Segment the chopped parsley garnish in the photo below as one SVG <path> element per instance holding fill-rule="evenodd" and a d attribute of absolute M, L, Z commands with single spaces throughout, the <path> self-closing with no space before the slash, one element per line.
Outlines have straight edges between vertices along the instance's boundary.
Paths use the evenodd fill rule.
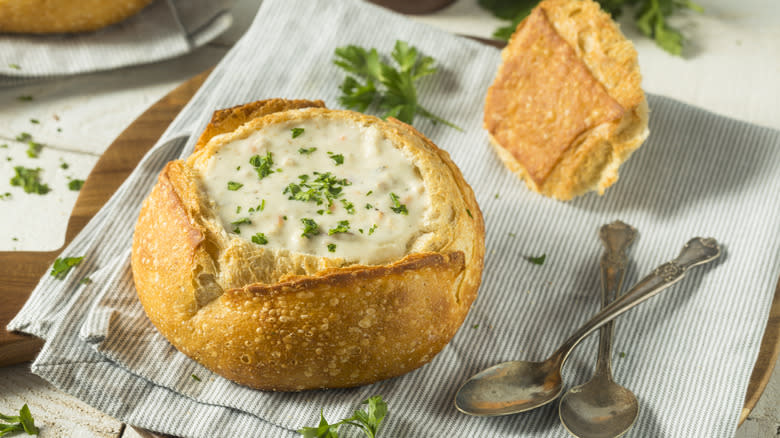
<path fill-rule="evenodd" d="M 319 227 L 313 219 L 309 218 L 302 218 L 301 221 L 304 226 L 303 232 L 301 236 L 303 237 L 310 238 L 311 236 L 320 234 Z"/>
<path fill-rule="evenodd" d="M 6 144 L 2 144 L 1 146 L 0 144 L 0 148 L 7 149 L 8 147 L 8 145 Z"/>
<path fill-rule="evenodd" d="M 252 208 L 251 206 L 248 211 L 251 213 L 256 212 L 260 212 L 264 210 L 266 201 L 263 199 L 260 204 L 256 207 Z"/>
<path fill-rule="evenodd" d="M 273 164 L 273 159 L 272 154 L 269 150 L 264 158 L 259 156 L 260 155 L 255 155 L 250 158 L 249 163 L 254 167 L 259 179 L 262 179 L 274 172 L 271 168 L 272 168 Z"/>
<path fill-rule="evenodd" d="M 348 214 L 355 214 L 354 204 L 344 199 L 341 199 L 341 202 Z"/>
<path fill-rule="evenodd" d="M 470 210 L 468 209 L 466 209 L 466 211 L 469 217 L 473 219 L 473 216 Z"/>
<path fill-rule="evenodd" d="M 259 232 L 257 233 L 250 238 L 252 242 L 260 245 L 264 245 L 268 243 L 268 241 L 266 237 L 263 232 Z"/>
<path fill-rule="evenodd" d="M 60 168 L 65 169 L 63 170 L 67 170 L 69 168 L 69 164 L 65 162 L 63 162 L 60 164 Z"/>
<path fill-rule="evenodd" d="M 41 169 L 39 168 L 31 169 L 33 168 L 25 168 L 21 166 L 14 167 L 15 175 L 10 181 L 11 186 L 21 186 L 26 193 L 34 193 L 42 195 L 48 193 L 50 189 L 48 185 L 41 183 L 40 176 Z"/>
<path fill-rule="evenodd" d="M 508 235 L 513 238 L 516 237 L 516 233 L 510 232 L 509 231 Z"/>
<path fill-rule="evenodd" d="M 497 192 L 495 195 L 495 199 L 499 199 L 499 195 Z"/>
<path fill-rule="evenodd" d="M 330 152 L 328 152 L 328 156 L 334 161 L 337 166 L 343 164 L 344 160 L 344 158 L 342 154 L 337 154 Z"/>
<path fill-rule="evenodd" d="M 4 436 L 9 434 L 13 434 L 17 432 L 24 432 L 28 435 L 38 435 L 39 429 L 34 424 L 34 420 L 30 412 L 28 405 L 24 404 L 17 416 L 13 416 L 0 414 L 0 420 L 4 421 L 0 425 L 0 436 Z"/>
<path fill-rule="evenodd" d="M 29 141 L 28 144 L 28 148 L 26 152 L 29 158 L 38 158 L 39 154 L 42 149 L 42 145 L 39 143 L 33 141 Z"/>
<path fill-rule="evenodd" d="M 316 151 L 318 149 L 315 147 L 311 147 L 309 148 L 299 148 L 298 151 L 300 154 L 305 155 L 309 155 Z"/>
<path fill-rule="evenodd" d="M 83 277 L 79 282 L 81 284 L 87 285 L 92 283 L 93 282 L 91 278 L 87 277 Z"/>
<path fill-rule="evenodd" d="M 29 95 L 23 95 L 17 97 L 17 100 L 22 101 L 31 101 L 33 100 L 33 96 Z"/>
<path fill-rule="evenodd" d="M 378 225 L 374 224 L 369 228 L 368 233 L 368 235 L 372 235 L 376 229 Z"/>
<path fill-rule="evenodd" d="M 317 214 L 319 215 L 323 215 L 325 212 L 325 210 L 323 209 L 319 209 L 318 211 L 317 209 Z"/>
<path fill-rule="evenodd" d="M 250 219 L 246 217 L 230 223 L 234 226 L 233 232 L 237 234 L 240 234 L 240 225 L 246 224 L 250 224 L 252 223 Z"/>
<path fill-rule="evenodd" d="M 316 178 L 311 179 L 309 175 L 303 174 L 299 176 L 300 184 L 291 183 L 283 190 L 283 194 L 289 194 L 288 199 L 309 202 L 314 202 L 318 205 L 322 204 L 327 199 L 328 206 L 332 206 L 333 200 L 342 196 L 343 187 L 352 184 L 345 178 L 340 179 L 336 177 L 329 172 L 322 173 L 314 171 L 313 174 Z"/>
<path fill-rule="evenodd" d="M 31 134 L 25 132 L 21 132 L 15 139 L 16 141 L 21 142 L 26 142 L 32 140 L 32 138 L 33 138 Z"/>
<path fill-rule="evenodd" d="M 240 214 L 240 213 L 242 209 L 242 208 L 240 205 L 236 207 L 236 214 Z"/>
<path fill-rule="evenodd" d="M 10 192 L 6 192 L 2 194 L 0 194 L 0 200 L 4 200 L 9 198 L 11 197 L 11 193 Z"/>
<path fill-rule="evenodd" d="M 366 193 L 366 196 L 368 196 L 372 194 L 373 192 L 374 191 L 370 190 Z"/>
<path fill-rule="evenodd" d="M 30 122 L 33 124 L 40 124 L 40 121 L 37 119 L 32 118 L 31 120 L 30 118 Z"/>
<path fill-rule="evenodd" d="M 73 191 L 79 191 L 82 187 L 83 186 L 85 181 L 84 180 L 76 179 L 72 179 L 74 180 L 70 180 L 68 184 L 68 188 Z"/>
<path fill-rule="evenodd" d="M 368 202 L 365 206 L 365 209 L 369 210 L 375 208 L 369 203 Z"/>
<path fill-rule="evenodd" d="M 319 425 L 315 427 L 304 427 L 297 431 L 300 434 L 305 438 L 338 438 L 339 434 L 339 428 L 344 424 L 360 428 L 367 438 L 377 438 L 381 424 L 388 411 L 387 404 L 382 400 L 381 396 L 373 396 L 361 403 L 367 405 L 367 411 L 357 410 L 352 417 L 347 418 L 333 424 L 329 424 L 321 412 Z"/>
<path fill-rule="evenodd" d="M 349 232 L 350 224 L 349 226 L 349 221 L 344 220 L 338 222 L 338 226 L 334 228 L 332 228 L 328 231 L 328 235 L 331 235 L 339 233 L 345 233 Z"/>
<path fill-rule="evenodd" d="M 72 268 L 76 266 L 81 263 L 84 257 L 71 257 L 57 258 L 54 263 L 52 270 L 49 274 L 60 280 L 64 278 Z"/>
<path fill-rule="evenodd" d="M 477 329 L 479 328 L 479 324 L 474 324 L 472 327 L 472 329 Z"/>
<path fill-rule="evenodd" d="M 545 261 L 546 257 L 546 254 L 544 254 L 540 256 L 525 256 L 524 258 L 528 261 L 536 265 L 543 265 Z"/>
<path fill-rule="evenodd" d="M 199 382 L 201 382 L 201 378 L 200 378 L 196 375 L 195 374 L 191 374 L 191 378 L 196 381 Z"/>
<path fill-rule="evenodd" d="M 16 70 L 21 70 L 21 69 L 20 65 L 12 63 L 8 64 L 9 67 Z"/>
<path fill-rule="evenodd" d="M 336 244 L 330 243 L 327 246 L 329 252 L 335 252 L 336 248 Z"/>
<path fill-rule="evenodd" d="M 293 128 L 291 129 L 292 137 L 293 139 L 298 137 L 302 135 L 304 132 L 305 131 L 304 128 Z"/>
<path fill-rule="evenodd" d="M 231 191 L 236 191 L 242 187 L 243 187 L 243 184 L 238 182 L 230 181 L 227 184 L 227 189 Z"/>
<path fill-rule="evenodd" d="M 391 192 L 390 195 L 391 200 L 393 205 L 391 206 L 391 210 L 397 213 L 405 215 L 408 215 L 408 211 L 406 206 L 405 205 L 400 203 L 399 197 L 395 194 Z"/>
<path fill-rule="evenodd" d="M 619 355 L 620 358 L 624 358 L 626 357 L 626 353 L 624 352 L 620 352 Z"/>

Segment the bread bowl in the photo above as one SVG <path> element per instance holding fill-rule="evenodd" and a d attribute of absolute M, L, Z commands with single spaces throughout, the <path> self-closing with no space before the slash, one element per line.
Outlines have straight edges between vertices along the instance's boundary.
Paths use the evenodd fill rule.
<path fill-rule="evenodd" d="M 502 63 L 486 96 L 484 118 L 484 126 L 498 155 L 507 167 L 525 181 L 528 187 L 537 192 L 561 200 L 568 200 L 590 191 L 596 191 L 601 194 L 618 179 L 618 167 L 641 145 L 648 135 L 648 107 L 642 87 L 636 51 L 607 13 L 603 12 L 597 3 L 589 0 L 546 0 L 541 2 L 517 28 L 502 54 Z"/>
<path fill-rule="evenodd" d="M 258 389 L 284 391 L 357 386 L 400 375 L 427 363 L 446 345 L 463 322 L 480 284 L 484 253 L 484 222 L 472 191 L 449 156 L 412 127 L 393 119 L 387 121 L 350 111 L 328 110 L 321 102 L 272 99 L 216 112 L 188 160 L 168 162 L 142 207 L 133 238 L 132 269 L 138 296 L 150 320 L 176 348 L 227 379 Z M 315 230 L 302 219 L 314 220 Z"/>
<path fill-rule="evenodd" d="M 130 0 L 116 1 L 94 0 L 0 0 L 0 33 L 32 33 L 41 34 L 86 32 L 96 30 L 123 20 L 137 13 L 149 4 L 153 0 Z"/>

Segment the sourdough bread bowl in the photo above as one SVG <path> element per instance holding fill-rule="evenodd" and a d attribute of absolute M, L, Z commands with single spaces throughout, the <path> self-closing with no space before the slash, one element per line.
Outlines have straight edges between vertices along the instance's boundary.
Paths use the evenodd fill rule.
<path fill-rule="evenodd" d="M 96 30 L 123 20 L 137 13 L 154 0 L 129 0 L 117 1 L 95 0 L 0 0 L 0 33 L 29 33 L 42 34 L 87 32 Z"/>
<path fill-rule="evenodd" d="M 502 62 L 486 97 L 484 115 L 484 126 L 498 155 L 507 167 L 525 181 L 529 188 L 544 195 L 561 200 L 569 200 L 590 191 L 596 191 L 600 194 L 617 181 L 619 168 L 643 142 L 648 136 L 648 105 L 642 88 L 637 52 L 608 14 L 600 9 L 599 3 L 589 0 L 543 0 L 518 26 L 502 53 Z"/>
<path fill-rule="evenodd" d="M 284 391 L 357 386 L 404 374 L 430 361 L 457 332 L 478 292 L 484 257 L 484 222 L 472 191 L 449 156 L 409 125 L 348 111 L 328 110 L 321 102 L 272 99 L 216 112 L 188 160 L 168 162 L 142 207 L 133 239 L 132 268 L 139 299 L 151 321 L 177 349 L 227 379 L 258 389 Z"/>

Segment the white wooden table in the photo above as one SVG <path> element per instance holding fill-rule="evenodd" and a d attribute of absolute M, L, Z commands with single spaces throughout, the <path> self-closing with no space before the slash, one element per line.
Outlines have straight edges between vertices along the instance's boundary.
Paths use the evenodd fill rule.
<path fill-rule="evenodd" d="M 147 108 L 182 82 L 215 64 L 250 25 L 259 4 L 259 0 L 238 0 L 234 8 L 234 26 L 215 41 L 187 56 L 156 64 L 62 79 L 21 87 L 0 90 L 0 145 L 9 145 L 0 149 L 0 193 L 14 192 L 10 199 L 0 200 L 0 251 L 15 250 L 47 251 L 57 249 L 63 244 L 68 217 L 78 194 L 67 189 L 70 178 L 84 179 L 101 154 L 119 133 Z M 648 92 L 666 95 L 735 118 L 780 129 L 780 6 L 773 0 L 754 0 L 735 2 L 727 0 L 698 0 L 706 9 L 705 15 L 688 15 L 676 19 L 691 41 L 684 58 L 672 57 L 638 34 L 630 21 L 623 20 L 623 32 L 634 41 L 639 52 L 644 87 Z M 0 413 L 11 414 L 27 402 L 44 437 L 138 437 L 137 433 L 120 422 L 57 390 L 29 372 L 29 364 L 0 368 Z M 500 22 L 478 7 L 476 0 L 458 0 L 451 6 L 435 14 L 413 18 L 455 33 L 489 37 Z M 773 377 L 760 402 L 736 434 L 739 438 L 780 436 L 780 367 L 776 367 Z M 43 168 L 46 182 L 54 189 L 46 196 L 26 195 L 10 188 L 9 181 L 15 165 Z M 38 159 L 26 156 L 27 145 L 13 140 L 22 132 L 28 132 L 44 147 Z M 19 101 L 18 96 L 34 96 L 33 101 Z"/>

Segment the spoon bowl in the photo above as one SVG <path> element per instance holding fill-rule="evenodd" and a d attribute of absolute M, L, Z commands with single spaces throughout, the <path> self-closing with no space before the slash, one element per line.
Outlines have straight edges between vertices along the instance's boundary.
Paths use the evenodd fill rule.
<path fill-rule="evenodd" d="M 560 372 L 560 368 L 549 362 L 510 361 L 499 364 L 484 370 L 466 381 L 457 393 L 455 404 L 460 411 L 472 415 L 495 416 L 527 411 L 548 403 L 557 398 L 562 390 L 562 380 Z"/>
<path fill-rule="evenodd" d="M 596 377 L 582 385 L 573 388 L 566 392 L 559 403 L 559 413 L 561 418 L 566 420 L 561 422 L 571 434 L 578 437 L 599 438 L 611 438 L 621 436 L 631 429 L 638 416 L 639 410 L 639 405 L 634 393 L 609 379 L 602 377 Z"/>
<path fill-rule="evenodd" d="M 605 324 L 683 278 L 689 268 L 714 260 L 720 255 L 720 248 L 714 239 L 694 238 L 687 243 L 677 258 L 658 267 L 651 274 L 644 278 L 628 292 L 595 315 L 563 343 L 555 353 L 543 362 L 512 361 L 496 365 L 473 376 L 464 383 L 456 394 L 455 403 L 456 408 L 465 414 L 483 416 L 507 415 L 527 411 L 551 402 L 560 395 L 562 387 L 561 368 L 572 349 L 585 337 Z"/>

